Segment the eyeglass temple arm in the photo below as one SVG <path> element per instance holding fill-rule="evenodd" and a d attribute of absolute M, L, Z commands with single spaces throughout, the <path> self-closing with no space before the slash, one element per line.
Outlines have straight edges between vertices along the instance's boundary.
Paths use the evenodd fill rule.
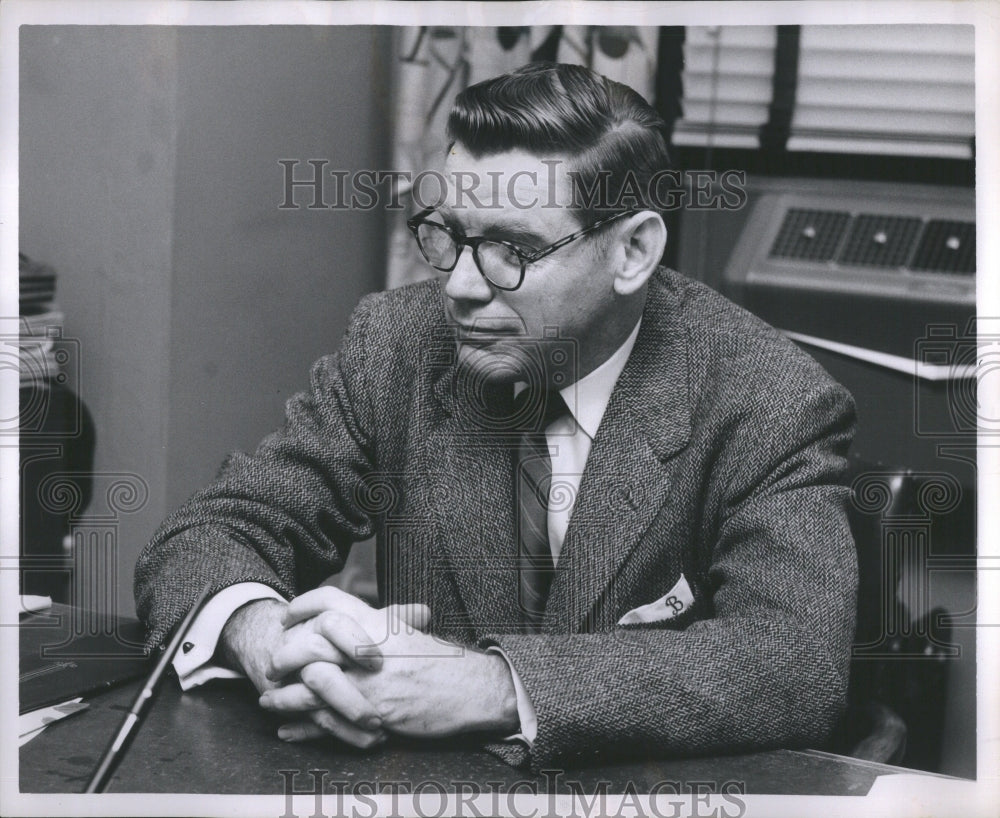
<path fill-rule="evenodd" d="M 543 250 L 533 254 L 529 254 L 524 256 L 525 263 L 532 263 L 554 252 L 564 246 L 610 222 L 627 215 L 637 212 L 636 210 L 627 210 L 612 215 L 599 220 L 584 228 L 572 234 L 561 239 Z"/>

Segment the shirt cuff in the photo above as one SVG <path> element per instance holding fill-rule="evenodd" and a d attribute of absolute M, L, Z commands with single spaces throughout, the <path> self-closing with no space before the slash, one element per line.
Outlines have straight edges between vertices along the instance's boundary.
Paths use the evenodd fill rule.
<path fill-rule="evenodd" d="M 237 609 L 250 602 L 266 599 L 286 600 L 272 588 L 261 583 L 243 582 L 226 588 L 211 597 L 193 621 L 172 664 L 179 678 L 181 689 L 185 691 L 213 679 L 230 679 L 243 678 L 242 672 L 221 666 L 212 662 L 220 635 L 227 621 Z"/>
<path fill-rule="evenodd" d="M 537 733 L 537 718 L 535 709 L 516 670 L 505 652 L 497 646 L 486 647 L 486 652 L 500 655 L 506 661 L 510 671 L 515 690 L 518 714 L 520 725 L 520 732 L 505 737 L 502 741 L 524 741 L 530 748 L 533 744 Z"/>

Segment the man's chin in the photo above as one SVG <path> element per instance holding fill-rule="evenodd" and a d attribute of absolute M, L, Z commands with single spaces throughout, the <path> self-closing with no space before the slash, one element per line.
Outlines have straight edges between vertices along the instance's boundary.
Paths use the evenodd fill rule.
<path fill-rule="evenodd" d="M 517 345 L 498 339 L 480 342 L 460 341 L 458 345 L 457 364 L 464 373 L 485 384 L 507 384 L 526 379 L 526 367 L 530 366 L 524 350 L 519 349 Z"/>

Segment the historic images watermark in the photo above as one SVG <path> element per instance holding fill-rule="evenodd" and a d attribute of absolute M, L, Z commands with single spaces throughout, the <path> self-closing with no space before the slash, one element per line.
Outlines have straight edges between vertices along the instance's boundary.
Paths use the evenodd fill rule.
<path fill-rule="evenodd" d="M 914 352 L 918 377 L 922 371 L 929 374 L 930 378 L 915 378 L 913 396 L 913 432 L 916 437 L 940 440 L 944 444 L 963 440 L 974 444 L 978 435 L 986 443 L 987 439 L 1000 435 L 1000 418 L 987 402 L 980 399 L 980 391 L 995 387 L 1000 371 L 1000 317 L 976 316 L 963 327 L 953 323 L 935 323 L 927 326 L 924 336 L 915 341 Z M 944 412 L 938 410 L 935 389 L 920 387 L 926 382 L 942 384 L 945 391 Z"/>
<path fill-rule="evenodd" d="M 479 818 L 505 814 L 518 818 L 595 818 L 599 816 L 629 816 L 633 818 L 679 818 L 682 814 L 702 818 L 740 818 L 747 813 L 746 782 L 738 780 L 660 780 L 640 786 L 631 781 L 612 787 L 612 782 L 603 779 L 588 784 L 566 777 L 565 770 L 543 769 L 541 779 L 478 782 L 469 780 L 331 780 L 329 770 L 277 770 L 282 779 L 286 807 L 278 818 L 326 818 L 373 818 L 377 815 L 399 818 L 403 815 L 415 815 L 421 818 Z M 296 810 L 295 796 L 313 796 L 300 802 Z"/>
<path fill-rule="evenodd" d="M 447 205 L 451 210 L 486 210 L 572 207 L 579 210 L 606 211 L 651 207 L 666 212 L 676 210 L 739 210 L 747 204 L 747 174 L 741 170 L 687 170 L 663 169 L 644 177 L 631 171 L 618 176 L 604 169 L 586 177 L 579 170 L 563 168 L 563 159 L 540 160 L 546 168 L 544 175 L 528 169 L 507 173 L 492 171 L 482 175 L 469 171 L 444 172 L 432 169 L 417 172 L 377 169 L 348 170 L 332 168 L 328 159 L 280 159 L 282 194 L 277 208 L 284 210 L 368 210 L 382 208 L 388 211 L 421 210 Z M 562 178 L 570 180 L 568 197 Z"/>
<path fill-rule="evenodd" d="M 0 316 L 0 337 L 0 366 L 18 378 L 18 415 L 0 419 L 0 442 L 16 437 L 19 449 L 19 497 L 17 570 L 22 581 L 45 579 L 55 587 L 62 583 L 67 607 L 65 628 L 56 627 L 58 619 L 47 615 L 30 626 L 45 633 L 39 645 L 40 658 L 64 659 L 64 665 L 57 664 L 21 675 L 20 682 L 62 666 L 73 666 L 72 661 L 143 656 L 142 644 L 123 634 L 118 614 L 118 577 L 125 566 L 119 540 L 124 516 L 141 512 L 148 504 L 151 489 L 143 476 L 127 470 L 96 470 L 73 460 L 68 449 L 94 447 L 94 423 L 75 388 L 82 381 L 83 357 L 81 339 L 65 336 L 60 318 L 33 328 L 23 316 Z M 32 548 L 54 531 L 64 534 L 60 547 Z M 0 622 L 1 627 L 22 627 L 20 619 Z"/>

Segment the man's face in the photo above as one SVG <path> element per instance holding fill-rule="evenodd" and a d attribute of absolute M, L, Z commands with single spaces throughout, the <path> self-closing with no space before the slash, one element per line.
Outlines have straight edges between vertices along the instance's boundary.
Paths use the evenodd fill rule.
<path fill-rule="evenodd" d="M 525 376 L 525 355 L 541 349 L 545 358 L 554 346 L 549 339 L 554 330 L 571 343 L 558 345 L 573 357 L 561 383 L 569 383 L 590 371 L 611 354 L 602 326 L 614 305 L 613 268 L 617 254 L 592 233 L 527 266 L 522 286 L 513 292 L 495 288 L 479 273 L 471 248 L 465 246 L 454 270 L 447 277 L 445 288 L 446 314 L 458 333 L 458 363 L 486 379 L 515 380 Z M 459 234 L 505 240 L 535 252 L 582 228 L 569 206 L 572 190 L 566 158 L 552 157 L 542 158 L 516 150 L 476 159 L 457 143 L 446 160 L 444 172 L 451 189 L 437 216 Z"/>

